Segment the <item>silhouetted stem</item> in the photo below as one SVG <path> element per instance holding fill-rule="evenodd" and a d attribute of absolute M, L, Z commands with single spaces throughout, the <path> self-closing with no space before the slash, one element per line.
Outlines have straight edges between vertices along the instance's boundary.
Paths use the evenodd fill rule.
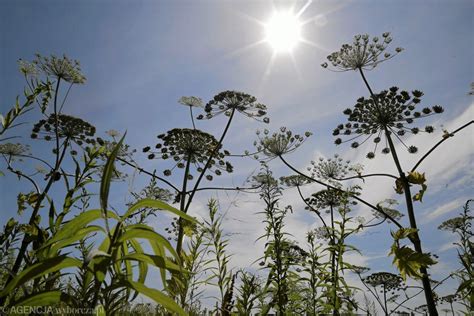
<path fill-rule="evenodd" d="M 51 172 L 49 179 L 43 192 L 39 196 L 29 220 L 29 225 L 33 225 L 38 214 L 42 202 L 46 196 L 55 180 L 55 175 L 58 171 L 61 164 L 64 158 L 67 149 L 68 143 L 68 139 L 66 139 L 64 143 L 64 147 L 61 154 L 56 157 L 60 157 L 59 158 L 55 167 Z M 10 274 L 6 282 L 5 283 L 5 287 L 9 283 L 18 272 L 21 266 L 24 257 L 28 247 L 29 243 L 26 232 L 25 234 Z M 0 298 L 0 307 L 4 302 L 5 296 L 4 298 Z"/>
<path fill-rule="evenodd" d="M 384 130 L 391 152 L 392 156 L 400 176 L 400 180 L 404 188 L 404 191 L 408 214 L 411 228 L 416 229 L 411 240 L 417 253 L 422 254 L 421 242 L 418 234 L 412 199 L 411 197 L 410 186 L 401 166 L 392 140 L 390 134 L 391 132 L 384 126 Z M 423 267 L 419 269 L 422 275 L 422 281 L 426 300 L 429 312 L 431 316 L 436 316 L 438 315 L 428 275 L 427 269 Z M 363 80 L 369 91 L 378 109 L 378 102 L 361 68 L 359 68 L 359 71 Z"/>
<path fill-rule="evenodd" d="M 188 155 L 184 174 L 183 184 L 180 199 L 180 211 L 184 211 L 184 210 L 186 203 L 186 197 L 187 183 L 190 166 L 191 161 L 191 157 L 189 156 Z M 182 242 L 184 230 L 182 228 L 183 222 L 182 218 L 178 219 L 178 224 L 179 230 L 177 244 L 177 251 L 178 255 L 180 255 L 182 247 Z M 182 296 L 182 302 L 180 303 L 184 304 L 185 297 L 183 298 Z"/>
<path fill-rule="evenodd" d="M 342 181 L 354 179 L 362 179 L 370 177 L 377 177 L 375 176 L 382 177 L 389 177 L 395 179 L 397 179 L 397 177 L 393 175 L 384 173 L 377 173 L 373 174 L 360 175 L 344 178 L 331 178 L 338 181 Z"/>
<path fill-rule="evenodd" d="M 459 128 L 452 132 L 450 132 L 448 137 L 445 137 L 439 141 L 426 153 L 422 156 L 422 157 L 415 165 L 411 170 L 411 172 L 415 171 L 420 164 L 440 145 L 445 141 L 452 137 L 455 134 L 465 128 L 474 123 L 474 120 L 471 120 L 471 121 L 465 124 Z"/>
<path fill-rule="evenodd" d="M 127 165 L 132 167 L 140 172 L 148 175 L 154 179 L 158 180 L 166 184 L 172 188 L 178 193 L 180 193 L 180 190 L 170 182 L 167 180 L 158 176 L 157 175 L 142 168 L 137 165 L 135 165 L 128 161 L 120 157 L 116 157 L 116 161 L 117 160 L 126 164 Z"/>
<path fill-rule="evenodd" d="M 233 108 L 226 126 L 216 146 L 211 153 L 209 157 L 192 190 L 185 207 L 181 210 L 185 213 L 187 213 L 191 203 L 198 188 L 200 183 L 211 164 L 211 161 L 219 151 L 223 141 L 227 133 L 235 113 L 235 108 Z M 178 225 L 178 236 L 177 247 L 176 249 L 179 256 L 182 247 L 183 231 L 182 225 Z"/>
<path fill-rule="evenodd" d="M 189 106 L 191 121 L 192 121 L 193 129 L 196 129 L 194 120 L 193 115 L 192 106 Z"/>
<path fill-rule="evenodd" d="M 386 213 L 380 208 L 379 208 L 360 198 L 356 195 L 350 192 L 348 192 L 330 185 L 322 182 L 307 175 L 301 172 L 292 166 L 281 156 L 279 156 L 283 163 L 296 173 L 302 176 L 311 181 L 315 182 L 319 184 L 335 190 L 342 193 L 348 194 L 353 198 L 358 201 L 374 210 L 380 213 L 390 220 L 399 228 L 403 228 L 403 226 L 395 219 L 391 216 Z"/>
<path fill-rule="evenodd" d="M 418 232 L 410 188 L 410 185 L 403 171 L 398 158 L 393 142 L 390 135 L 390 133 L 386 128 L 385 133 L 391 152 L 394 161 L 400 176 L 400 180 L 403 186 L 409 220 L 411 228 L 415 229 L 415 230 L 410 239 L 412 242 L 416 251 L 420 254 L 423 254 L 421 243 Z M 421 266 L 420 271 L 422 275 L 422 281 L 426 300 L 428 308 L 430 315 L 434 316 L 438 315 L 435 304 L 432 291 L 427 269 Z"/>
<path fill-rule="evenodd" d="M 217 145 L 209 157 L 207 161 L 194 186 L 189 199 L 184 210 L 185 214 L 187 212 L 198 187 L 205 174 L 205 173 L 210 166 L 211 161 L 218 152 L 227 133 L 234 115 L 235 113 L 235 109 L 232 109 L 229 119 L 221 137 L 219 140 Z"/>
<path fill-rule="evenodd" d="M 311 205 L 307 202 L 302 194 L 301 190 L 299 186 L 296 186 L 299 194 L 304 203 L 308 206 L 307 207 L 314 211 L 319 218 L 323 224 L 323 225 L 326 229 L 328 228 L 327 225 L 324 220 L 319 211 L 314 209 Z"/>

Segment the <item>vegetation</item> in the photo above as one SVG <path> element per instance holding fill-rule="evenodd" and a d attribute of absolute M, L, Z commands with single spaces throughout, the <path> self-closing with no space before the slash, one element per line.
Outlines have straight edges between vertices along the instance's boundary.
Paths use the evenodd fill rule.
<path fill-rule="evenodd" d="M 455 233 L 460 269 L 446 273 L 445 280 L 433 281 L 428 270 L 437 263 L 434 254 L 423 251 L 416 210 L 428 188 L 428 180 L 420 167 L 443 143 L 471 125 L 473 121 L 443 135 L 411 168 L 401 165 L 397 141 L 411 154 L 418 154 L 418 148 L 404 141 L 408 134 L 433 133 L 434 126 L 416 126 L 420 119 L 444 112 L 441 106 L 421 107 L 423 92 L 393 87 L 374 93 L 365 73 L 403 51 L 400 47 L 389 53 L 390 33 L 380 36 L 356 35 L 353 42 L 330 54 L 322 67 L 335 71 L 357 71 L 369 93 L 343 112 L 347 119 L 333 130 L 336 145 L 351 142 L 351 147 L 359 150 L 366 142 L 373 141 L 366 158 L 371 159 L 380 151 L 392 160 L 398 174 L 378 173 L 364 175 L 362 166 L 354 165 L 338 156 L 311 161 L 306 171 L 300 171 L 284 157 L 301 146 L 312 133 L 295 133 L 284 127 L 273 133 L 266 129 L 257 132 L 256 151 L 233 156 L 223 145 L 237 114 L 255 120 L 257 124 L 268 124 L 267 107 L 252 96 L 242 92 L 224 91 L 205 104 L 199 97 L 183 97 L 178 102 L 188 108 L 192 127 L 171 129 L 157 135 L 158 142 L 140 150 L 151 161 L 161 160 L 154 171 L 147 170 L 138 164 L 133 146 L 126 144 L 126 134 L 109 130 L 104 138 L 97 136 L 96 128 L 82 119 L 64 113 L 70 89 L 86 82 L 78 62 L 65 57 L 44 57 L 39 55 L 31 62 L 20 60 L 19 65 L 26 82 L 24 94 L 1 119 L 0 146 L 2 177 L 9 173 L 23 181 L 26 189 L 17 195 L 17 215 L 8 220 L 0 234 L 0 310 L 13 314 L 37 314 L 44 311 L 66 314 L 149 315 L 267 315 L 374 314 L 377 309 L 388 315 L 427 311 L 432 316 L 445 307 L 454 315 L 456 310 L 468 312 L 474 308 L 472 220 L 469 199 L 460 215 L 441 224 L 439 229 Z M 207 205 L 208 214 L 201 219 L 195 214 L 196 196 L 205 190 L 258 194 L 263 206 L 260 210 L 240 210 L 258 213 L 265 226 L 260 238 L 265 244 L 256 268 L 232 267 L 230 247 L 234 239 L 223 230 L 226 213 L 221 210 L 217 199 L 210 199 Z M 351 242 L 352 236 L 380 225 L 392 225 L 390 254 L 396 273 L 380 271 L 364 276 L 369 269 L 351 264 L 348 253 L 360 252 Z M 202 184 L 233 172 L 232 159 L 247 159 L 261 168 L 259 173 L 251 176 L 247 187 L 206 186 Z M 368 177 L 383 177 L 393 180 L 395 192 L 402 196 L 400 206 L 397 200 L 367 201 L 360 196 Z M 129 193 L 129 203 L 118 209 L 109 202 L 116 185 L 128 177 L 130 171 L 139 173 L 150 181 L 142 191 Z M 306 232 L 306 244 L 300 245 L 284 228 L 289 212 L 309 212 L 318 218 L 317 227 Z M 48 152 L 31 153 L 34 143 L 11 143 L 20 125 L 28 124 L 26 113 L 37 120 L 30 128 L 31 142 L 41 142 Z M 210 120 L 220 114 L 228 118 L 218 138 L 197 128 L 197 122 Z M 297 191 L 305 208 L 300 210 L 294 205 L 282 206 L 282 197 L 289 190 Z M 451 294 L 439 297 L 434 290 L 453 276 L 460 284 Z M 277 179 L 268 165 L 271 160 L 287 167 L 291 175 Z M 353 215 L 355 207 L 371 209 L 372 216 L 363 218 Z M 412 303 L 414 298 L 424 295 L 424 305 L 416 307 Z M 360 287 L 351 281 L 350 276 L 358 276 Z M 41 164 L 33 170 L 28 162 Z M 407 215 L 408 227 L 400 220 Z"/>

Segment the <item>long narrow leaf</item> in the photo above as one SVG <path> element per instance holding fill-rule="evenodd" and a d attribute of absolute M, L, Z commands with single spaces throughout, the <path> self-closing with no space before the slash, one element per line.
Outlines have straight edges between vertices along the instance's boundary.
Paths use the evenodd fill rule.
<path fill-rule="evenodd" d="M 193 223 L 197 223 L 196 219 L 177 209 L 162 201 L 147 198 L 139 201 L 132 205 L 123 216 L 122 219 L 125 219 L 132 214 L 137 210 L 141 208 L 149 207 L 150 208 L 154 208 L 160 210 L 165 210 L 170 212 L 184 219 Z"/>

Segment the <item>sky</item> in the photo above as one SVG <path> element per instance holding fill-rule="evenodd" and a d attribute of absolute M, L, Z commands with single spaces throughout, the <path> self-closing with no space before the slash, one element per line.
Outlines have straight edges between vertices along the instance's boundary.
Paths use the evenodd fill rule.
<path fill-rule="evenodd" d="M 0 113 L 5 113 L 12 106 L 17 95 L 22 93 L 24 82 L 16 63 L 19 58 L 31 61 L 35 53 L 63 55 L 79 60 L 87 81 L 85 85 L 73 86 L 64 112 L 84 119 L 97 127 L 99 136 L 111 129 L 127 133 L 126 142 L 138 150 L 134 158 L 144 167 L 150 170 L 163 168 L 160 163 L 148 161 L 141 151 L 142 147 L 155 144 L 155 136 L 175 127 L 190 127 L 187 109 L 176 101 L 182 96 L 197 96 L 207 101 L 222 90 L 238 90 L 251 94 L 267 106 L 271 121 L 269 126 L 240 115 L 233 123 L 223 146 L 235 153 L 252 148 L 256 129 L 287 127 L 296 132 L 311 131 L 314 135 L 287 160 L 303 171 L 314 158 L 329 157 L 336 153 L 356 163 L 363 163 L 367 172 L 396 172 L 390 157 L 380 155 L 374 160 L 364 159 L 369 147 L 363 146 L 355 150 L 347 144 L 335 146 L 331 131 L 346 118 L 341 112 L 354 104 L 357 98 L 368 94 L 357 72 L 334 73 L 320 67 L 328 54 L 351 42 L 354 35 L 367 33 L 374 37 L 390 31 L 393 38 L 390 48 L 403 47 L 405 51 L 366 74 L 373 89 L 379 91 L 396 85 L 403 89 L 423 91 L 422 105 L 441 104 L 446 112 L 426 120 L 438 130 L 433 135 L 408 137 L 408 143 L 418 145 L 420 154 L 429 149 L 442 136 L 442 129 L 453 130 L 474 118 L 470 83 L 474 81 L 472 59 L 474 48 L 472 36 L 474 3 L 470 1 L 403 1 L 311 1 L 299 17 L 303 21 L 302 36 L 310 43 L 299 43 L 290 54 L 280 53 L 275 55 L 269 43 L 262 43 L 265 34 L 263 25 L 276 10 L 285 10 L 293 6 L 298 12 L 308 1 L 75 1 L 24 1 L 1 0 L 0 8 Z M 433 277 L 441 279 L 458 266 L 453 245 L 454 235 L 436 230 L 443 221 L 458 214 L 466 200 L 473 197 L 473 137 L 471 127 L 444 143 L 419 169 L 426 173 L 429 185 L 423 203 L 415 205 L 424 248 L 439 255 L 439 262 L 432 270 Z M 256 195 L 213 193 L 198 196 L 190 214 L 206 216 L 205 204 L 210 195 L 219 197 L 223 212 L 227 212 L 223 228 L 233 237 L 229 249 L 233 254 L 232 265 L 257 269 L 252 263 L 262 254 L 263 242 L 254 242 L 263 232 L 262 216 L 256 213 L 263 207 Z M 373 271 L 395 271 L 387 254 L 391 242 L 389 233 L 393 226 L 385 225 L 369 230 L 351 240 L 362 252 L 362 256 L 352 255 L 353 263 L 370 265 Z M 287 229 L 303 244 L 306 231 L 319 226 L 316 217 L 306 212 L 294 191 L 286 190 L 282 203 L 292 203 L 295 211 L 288 216 Z M 16 194 L 28 186 L 9 174 L 0 179 L 0 226 L 15 214 Z M 364 187 L 363 197 L 375 203 L 387 198 L 396 198 L 391 181 L 369 180 Z M 242 185 L 247 177 L 259 167 L 257 161 L 236 161 L 234 175 L 217 181 L 216 185 Z M 121 207 L 128 189 L 138 190 L 148 181 L 143 175 L 136 175 L 133 180 L 113 187 L 112 204 Z M 219 136 L 225 124 L 223 116 L 200 122 L 197 127 Z M 21 127 L 11 134 L 21 136 L 24 143 L 31 143 L 33 152 L 46 156 L 48 151 L 43 145 L 28 141 L 29 129 Z M 270 164 L 276 176 L 287 175 L 291 172 L 277 160 Z M 416 162 L 420 155 L 401 154 L 401 163 L 408 168 Z M 452 281 L 439 291 L 445 294 L 451 292 L 456 283 Z M 369 215 L 368 209 L 356 208 L 356 215 Z M 33 168 L 32 162 L 24 161 L 24 167 Z M 34 123 L 35 115 L 25 117 Z M 401 222 L 408 226 L 406 215 Z M 306 194 L 318 188 L 310 187 Z"/>

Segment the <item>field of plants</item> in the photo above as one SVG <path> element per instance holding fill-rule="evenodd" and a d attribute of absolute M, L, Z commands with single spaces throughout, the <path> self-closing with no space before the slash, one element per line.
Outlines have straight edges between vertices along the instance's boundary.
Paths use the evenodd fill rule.
<path fill-rule="evenodd" d="M 176 103 L 185 114 L 180 125 L 166 131 L 154 126 L 155 134 L 143 134 L 139 122 L 133 127 L 108 129 L 88 123 L 92 118 L 70 115 L 69 96 L 88 82 L 79 62 L 65 55 L 39 55 L 18 61 L 18 76 L 24 78 L 24 89 L 0 117 L 0 165 L 1 199 L 7 201 L 7 187 L 19 182 L 22 189 L 16 193 L 15 209 L 5 210 L 7 202 L 0 203 L 1 211 L 8 219 L 0 226 L 0 315 L 383 315 L 470 315 L 474 309 L 474 249 L 472 225 L 473 200 L 466 199 L 456 205 L 451 217 L 436 224 L 431 234 L 451 233 L 455 267 L 442 265 L 435 278 L 431 271 L 440 265 L 438 253 L 426 250 L 425 243 L 434 235 L 424 234 L 419 228 L 424 219 L 420 210 L 428 198 L 432 179 L 425 174 L 426 163 L 435 161 L 453 139 L 463 138 L 472 143 L 473 117 L 450 129 L 442 124 L 449 105 L 426 104 L 423 92 L 415 87 L 388 86 L 379 90 L 373 78 L 387 63 L 403 63 L 405 49 L 393 45 L 392 33 L 386 32 L 377 35 L 357 34 L 349 41 L 332 48 L 326 59 L 320 61 L 322 70 L 357 79 L 365 93 L 341 109 L 338 123 L 325 133 L 332 134 L 335 150 L 364 152 L 364 164 L 355 163 L 331 152 L 310 157 L 297 155 L 317 135 L 315 131 L 276 126 L 272 121 L 272 105 L 246 92 L 225 89 L 207 101 L 198 96 L 182 96 Z M 357 244 L 357 236 L 368 236 L 387 241 L 385 267 L 358 264 L 354 258 L 364 255 L 369 246 Z M 251 222 L 261 223 L 256 239 L 244 248 L 260 251 L 254 259 L 233 252 L 234 245 L 246 237 L 225 227 L 238 215 L 248 220 L 235 226 L 244 229 Z M 235 121 L 250 121 L 255 134 L 245 141 L 246 150 L 232 147 L 228 137 L 240 134 Z M 389 193 L 383 200 L 373 200 L 365 194 L 369 182 L 379 177 L 386 186 L 377 189 Z M 296 215 L 304 216 L 307 226 L 300 226 L 299 239 L 288 228 Z M 374 171 L 369 165 L 381 156 L 390 167 Z M 128 142 L 129 135 L 138 135 L 149 145 L 139 146 Z M 411 165 L 399 157 L 409 155 L 413 157 Z M 346 100 L 343 87 L 338 87 L 338 96 Z M 416 141 L 418 136 L 423 136 L 423 151 Z M 244 180 L 237 184 L 233 174 Z M 251 200 L 251 208 L 241 202 Z"/>

